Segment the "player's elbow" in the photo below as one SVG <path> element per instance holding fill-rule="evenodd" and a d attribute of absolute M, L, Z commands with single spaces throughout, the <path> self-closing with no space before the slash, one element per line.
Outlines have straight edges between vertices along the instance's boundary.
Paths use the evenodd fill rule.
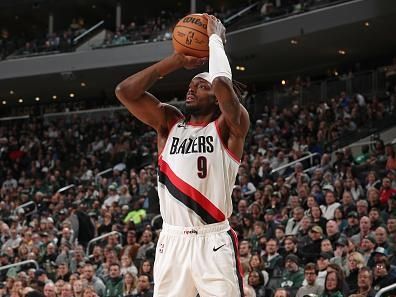
<path fill-rule="evenodd" d="M 115 89 L 114 92 L 116 97 L 120 100 L 121 94 L 121 88 L 120 84 L 118 84 Z"/>
<path fill-rule="evenodd" d="M 115 91 L 115 96 L 119 99 L 117 100 L 123 101 L 123 100 L 125 97 L 125 86 L 124 88 L 123 83 L 120 83 L 116 86 Z"/>
<path fill-rule="evenodd" d="M 127 83 L 128 82 L 124 81 L 120 83 L 119 83 L 115 89 L 115 94 L 119 101 L 120 100 L 122 102 L 133 100 L 134 100 L 133 95 L 137 93 L 132 89 L 134 89 L 132 85 Z"/>

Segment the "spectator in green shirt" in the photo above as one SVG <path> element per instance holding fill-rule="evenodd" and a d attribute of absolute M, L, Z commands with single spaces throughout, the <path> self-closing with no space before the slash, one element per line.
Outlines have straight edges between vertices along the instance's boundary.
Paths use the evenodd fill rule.
<path fill-rule="evenodd" d="M 298 289 L 301 287 L 304 280 L 304 273 L 303 269 L 299 267 L 300 261 L 300 260 L 297 256 L 293 254 L 290 254 L 286 256 L 285 261 L 285 269 L 282 275 L 282 279 L 279 287 L 286 288 L 291 292 L 294 292 L 290 295 L 294 296 Z"/>
<path fill-rule="evenodd" d="M 114 263 L 110 265 L 109 272 L 109 277 L 107 281 L 105 283 L 106 289 L 105 293 L 105 297 L 122 297 L 123 295 L 123 280 L 121 276 L 120 268 L 119 264 L 115 263 Z"/>

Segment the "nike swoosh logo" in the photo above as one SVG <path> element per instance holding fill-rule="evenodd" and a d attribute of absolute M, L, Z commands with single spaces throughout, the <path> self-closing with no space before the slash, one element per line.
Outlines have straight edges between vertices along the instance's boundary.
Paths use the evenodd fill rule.
<path fill-rule="evenodd" d="M 221 248 L 227 244 L 224 244 L 220 246 L 216 248 L 217 247 L 213 247 L 213 251 L 215 252 L 219 250 Z"/>

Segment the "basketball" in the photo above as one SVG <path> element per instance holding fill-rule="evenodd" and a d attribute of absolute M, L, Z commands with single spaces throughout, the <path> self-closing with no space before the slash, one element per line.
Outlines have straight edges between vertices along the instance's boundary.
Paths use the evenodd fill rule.
<path fill-rule="evenodd" d="M 191 14 L 182 18 L 176 25 L 173 31 L 172 41 L 175 51 L 183 54 L 200 58 L 207 57 L 209 56 L 209 51 L 207 29 L 207 20 L 200 14 Z"/>

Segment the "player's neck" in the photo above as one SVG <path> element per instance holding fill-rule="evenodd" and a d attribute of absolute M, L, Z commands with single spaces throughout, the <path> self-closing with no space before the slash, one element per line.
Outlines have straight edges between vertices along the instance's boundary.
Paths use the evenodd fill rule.
<path fill-rule="evenodd" d="M 195 125 L 205 124 L 209 123 L 215 120 L 215 113 L 209 113 L 211 114 L 203 115 L 191 115 L 191 116 L 188 122 L 191 124 L 197 124 Z"/>

